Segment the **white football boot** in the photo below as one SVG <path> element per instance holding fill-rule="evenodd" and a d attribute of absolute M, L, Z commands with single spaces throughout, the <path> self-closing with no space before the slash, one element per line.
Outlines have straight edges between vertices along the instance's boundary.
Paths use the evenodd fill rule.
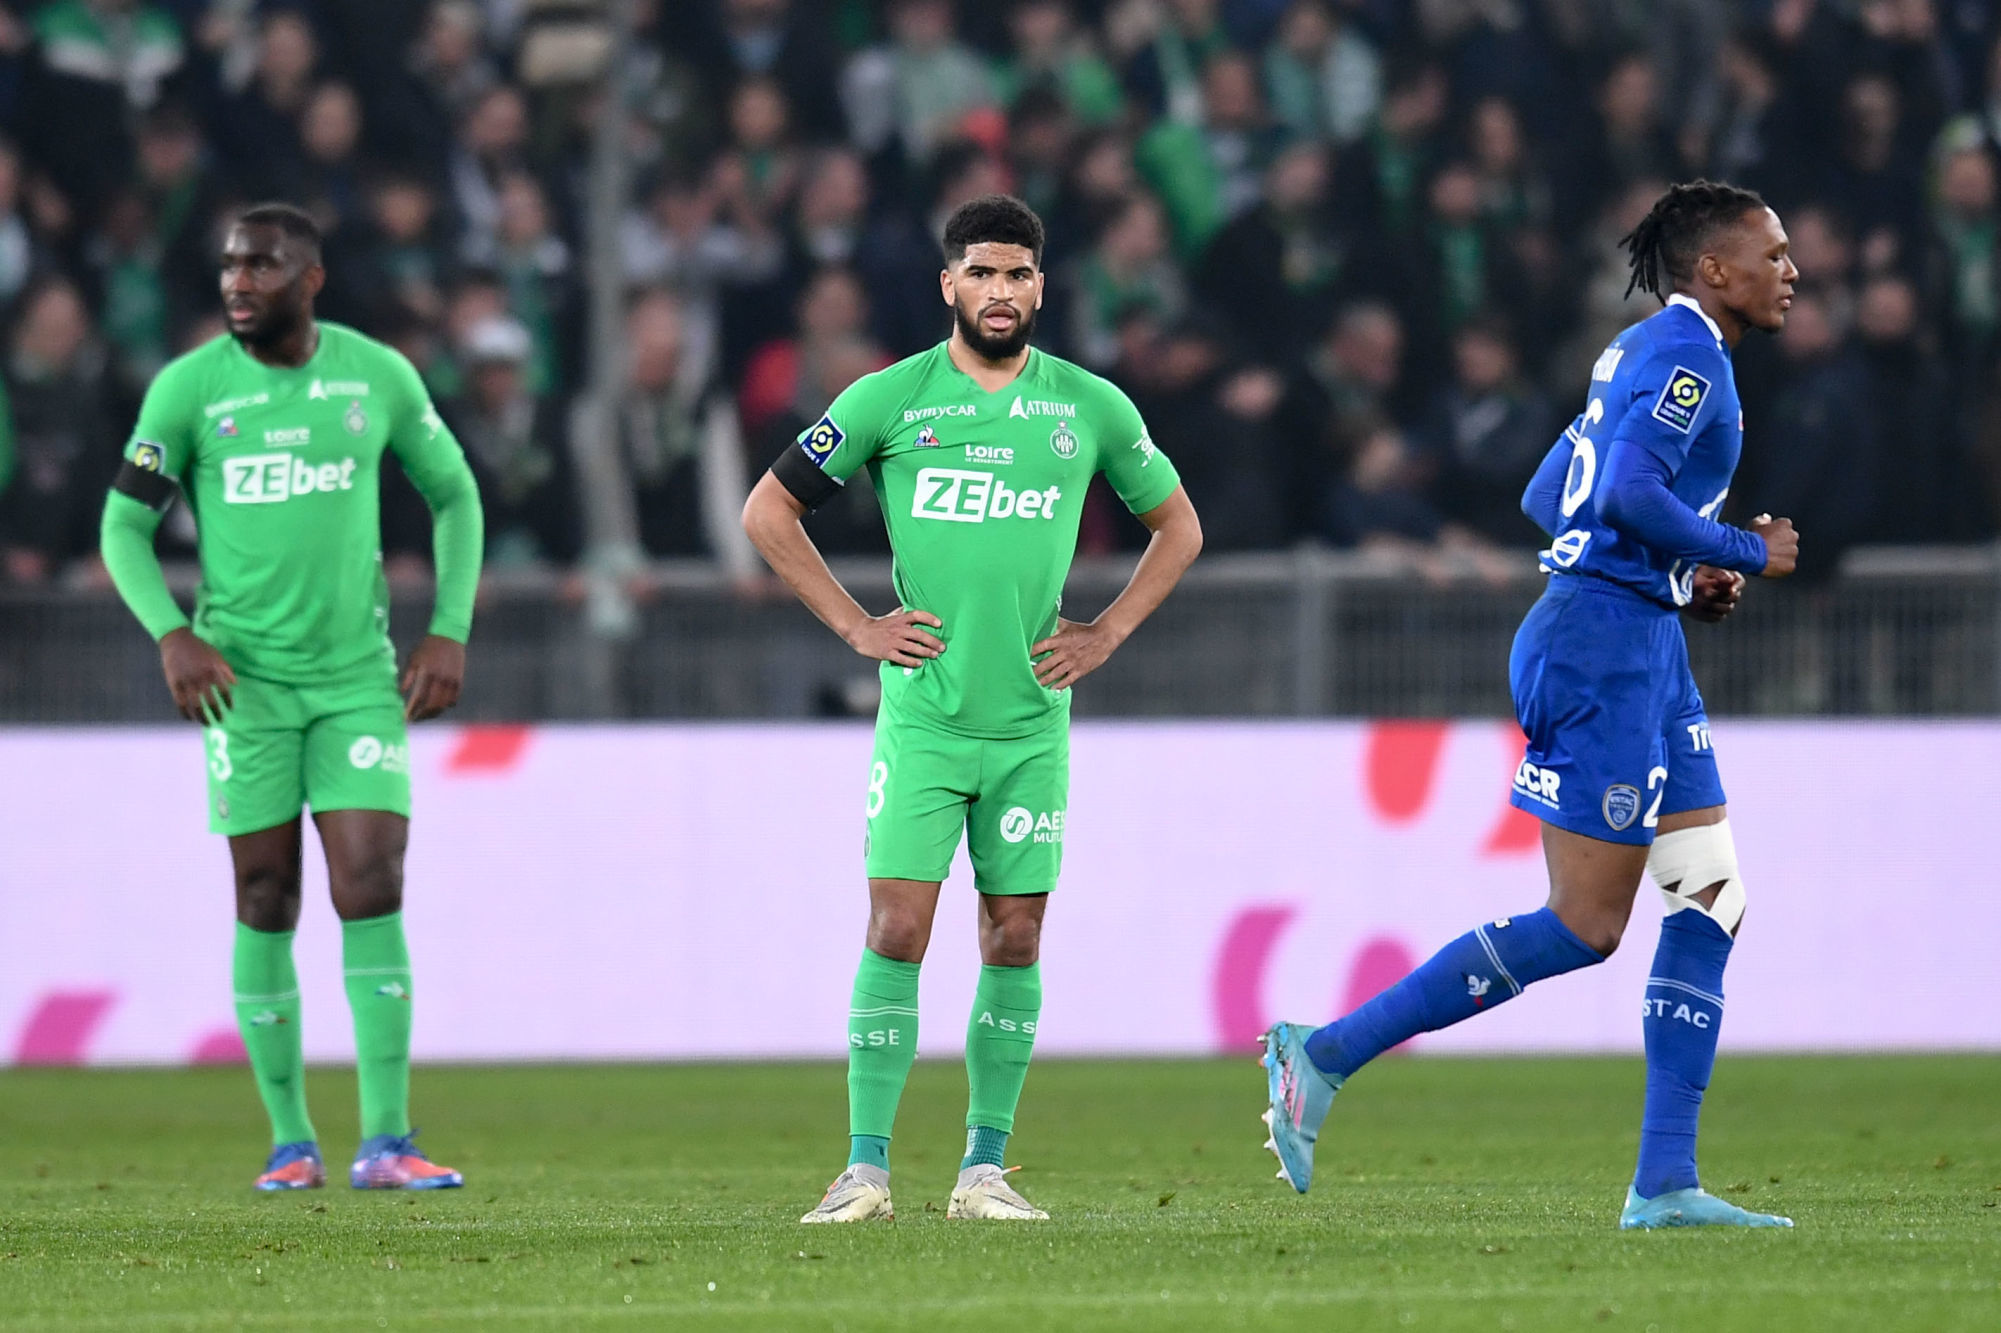
<path fill-rule="evenodd" d="M 807 1224 L 853 1222 L 875 1219 L 894 1220 L 894 1213 L 886 1170 L 868 1165 L 851 1165 L 828 1188 L 820 1203 L 799 1220 Z"/>
<path fill-rule="evenodd" d="M 1006 1182 L 1005 1175 L 1018 1168 L 1003 1169 L 991 1164 L 978 1164 L 961 1171 L 958 1183 L 950 1199 L 946 1217 L 953 1219 L 1048 1220 L 1050 1214 L 1033 1206 Z"/>

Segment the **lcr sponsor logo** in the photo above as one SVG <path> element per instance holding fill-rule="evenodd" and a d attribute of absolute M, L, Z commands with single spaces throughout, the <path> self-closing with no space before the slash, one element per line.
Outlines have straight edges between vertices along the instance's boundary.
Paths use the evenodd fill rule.
<path fill-rule="evenodd" d="M 329 462 L 313 465 L 291 454 L 273 453 L 223 459 L 224 500 L 232 504 L 255 504 L 283 502 L 296 496 L 354 489 L 355 458 L 349 457 L 337 463 Z"/>
<path fill-rule="evenodd" d="M 1022 806 L 1015 806 L 1007 810 L 1000 820 L 999 831 L 1004 840 L 1011 844 L 1018 844 L 1031 838 L 1037 843 L 1060 843 L 1063 839 L 1065 812 L 1060 810 L 1037 814 Z"/>
<path fill-rule="evenodd" d="M 989 519 L 1034 518 L 1053 519 L 1056 504 L 1063 494 L 1056 485 L 1041 489 L 1014 489 L 990 472 L 926 467 L 916 475 L 911 513 L 914 518 L 966 523 L 982 523 Z"/>
<path fill-rule="evenodd" d="M 1518 768 L 1513 785 L 1515 791 L 1553 810 L 1560 809 L 1559 799 L 1560 775 L 1553 770 L 1536 765 L 1524 759 Z"/>

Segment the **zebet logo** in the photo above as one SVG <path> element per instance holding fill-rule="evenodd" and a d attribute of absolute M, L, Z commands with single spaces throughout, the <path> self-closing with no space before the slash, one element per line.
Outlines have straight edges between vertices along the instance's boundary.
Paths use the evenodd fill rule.
<path fill-rule="evenodd" d="M 1054 517 L 1054 506 L 1063 493 L 1055 485 L 1044 489 L 1012 489 L 994 473 L 940 468 L 925 468 L 917 473 L 911 513 L 914 518 L 978 524 L 989 519 Z"/>
<path fill-rule="evenodd" d="M 1063 839 L 1065 812 L 1058 811 L 1036 814 L 1024 807 L 1016 806 L 1007 810 L 1001 818 L 999 830 L 1004 840 L 1011 844 L 1017 844 L 1032 837 L 1036 843 L 1060 843 Z"/>
<path fill-rule="evenodd" d="M 228 458 L 223 462 L 224 500 L 232 504 L 276 503 L 309 493 L 353 490 L 356 461 L 352 456 L 337 463 L 310 464 L 290 454 L 275 453 Z"/>

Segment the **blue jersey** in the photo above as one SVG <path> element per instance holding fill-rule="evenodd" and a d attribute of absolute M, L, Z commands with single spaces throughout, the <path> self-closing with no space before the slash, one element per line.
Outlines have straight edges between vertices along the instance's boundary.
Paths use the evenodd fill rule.
<path fill-rule="evenodd" d="M 1586 574 L 1621 585 L 1670 608 L 1689 604 L 1697 559 L 1658 551 L 1607 523 L 1592 500 L 1615 443 L 1644 448 L 1665 466 L 1672 495 L 1705 520 L 1713 520 L 1727 497 L 1742 448 L 1743 420 L 1730 357 L 1717 327 L 1690 298 L 1676 293 L 1661 312 L 1625 330 L 1609 344 L 1594 366 L 1587 405 L 1563 434 L 1570 452 L 1556 513 L 1537 516 L 1555 538 L 1541 556 L 1543 568 L 1555 575 Z"/>

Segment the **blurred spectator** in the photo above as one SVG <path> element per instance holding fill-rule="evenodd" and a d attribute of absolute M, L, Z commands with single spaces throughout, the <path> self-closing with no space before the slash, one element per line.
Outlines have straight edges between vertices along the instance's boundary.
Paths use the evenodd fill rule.
<path fill-rule="evenodd" d="M 1747 454 L 1748 485 L 1734 487 L 1755 510 L 1791 516 L 1802 533 L 1814 533 L 1811 552 L 1803 545 L 1796 578 L 1815 583 L 1832 577 L 1846 549 L 1869 538 L 1889 478 L 1874 408 L 1867 395 L 1867 371 L 1822 299 L 1809 290 L 1797 292 L 1784 335 L 1777 344 L 1789 373 L 1758 428 L 1755 458 Z"/>
<path fill-rule="evenodd" d="M 1001 164 L 977 144 L 962 140 L 942 146 L 933 161 L 931 174 L 936 183 L 923 213 L 895 212 L 885 215 L 872 227 L 861 254 L 861 267 L 869 292 L 874 332 L 895 357 L 909 356 L 948 335 L 951 317 L 939 291 L 937 276 L 942 266 L 941 239 L 945 220 L 958 205 L 974 197 L 1003 190 L 1009 184 Z"/>
<path fill-rule="evenodd" d="M 1194 125 L 1171 119 L 1161 121 L 1138 142 L 1135 151 L 1138 168 L 1158 192 L 1172 223 L 1178 252 L 1187 260 L 1199 254 L 1219 229 L 1255 204 L 1263 173 L 1283 143 L 1283 131 L 1267 118 L 1253 62 L 1239 53 L 1220 54 L 1205 67 L 1201 79 L 1201 115 Z"/>
<path fill-rule="evenodd" d="M 360 220 L 365 215 L 364 168 L 359 157 L 363 127 L 361 102 L 352 87 L 339 81 L 328 81 L 313 89 L 299 120 L 303 157 L 298 175 L 290 184 L 286 195 L 312 213 L 325 235 L 336 236 L 346 225 Z"/>
<path fill-rule="evenodd" d="M 571 249 L 559 233 L 541 182 L 526 170 L 513 170 L 499 180 L 497 225 L 490 237 L 477 232 L 468 237 L 464 257 L 469 264 L 495 271 L 506 289 L 508 309 L 526 325 L 532 337 L 533 349 L 527 371 L 531 393 L 560 392 L 576 383 L 570 359 L 578 339 L 574 319 L 579 299 Z"/>
<path fill-rule="evenodd" d="M 696 55 L 697 65 L 713 74 L 718 96 L 751 75 L 776 78 L 799 123 L 822 127 L 830 137 L 841 137 L 845 130 L 843 109 L 837 90 L 837 47 L 823 20 L 827 7 L 810 0 L 720 0 L 716 4 L 698 5 L 669 0 L 665 14 L 669 50 L 678 46 Z"/>
<path fill-rule="evenodd" d="M 1970 145 L 1947 150 L 1938 167 L 1932 229 L 1934 254 L 1932 262 L 1948 337 L 1958 363 L 1970 375 L 1990 360 L 2001 318 L 2001 263 L 1997 263 L 1997 246 L 2001 246 L 2001 210 L 1997 210 L 1997 173 L 1995 157 L 1979 145 Z"/>
<path fill-rule="evenodd" d="M 1276 119 L 1295 135 L 1330 138 L 1337 143 L 1349 143 L 1362 135 L 1378 113 L 1381 96 L 1381 63 L 1374 47 L 1348 16 L 1336 14 L 1325 0 L 1295 0 L 1286 11 L 1275 41 L 1265 50 L 1264 75 Z"/>
<path fill-rule="evenodd" d="M 1427 472 L 1394 425 L 1380 418 L 1368 422 L 1359 432 L 1349 467 L 1327 494 L 1321 518 L 1320 536 L 1336 547 L 1358 547 L 1405 552 L 1437 542 L 1444 529 L 1444 519 L 1426 497 Z"/>
<path fill-rule="evenodd" d="M 994 109 L 1000 101 L 988 65 L 957 37 L 950 0 L 888 0 L 890 41 L 859 52 L 842 72 L 842 96 L 853 141 L 872 156 L 897 147 L 908 165 L 923 166 L 940 143 L 965 132 L 968 113 Z"/>
<path fill-rule="evenodd" d="M 275 196 L 291 182 L 302 160 L 299 120 L 311 95 L 320 56 L 318 39 L 306 17 L 296 10 L 281 8 L 266 12 L 258 27 L 255 64 L 243 85 L 222 87 L 221 98 L 205 118 L 219 156 L 244 194 L 256 197 Z"/>
<path fill-rule="evenodd" d="M 1008 164 L 1014 180 L 1014 192 L 1049 222 L 1059 205 L 1078 127 L 1059 95 L 1045 87 L 1032 87 L 1014 101 L 1008 116 Z"/>
<path fill-rule="evenodd" d="M 486 548 L 488 564 L 574 561 L 581 547 L 581 532 L 562 400 L 535 394 L 528 385 L 534 347 L 528 330 L 518 321 L 506 316 L 487 319 L 472 327 L 460 351 L 466 374 L 466 391 L 440 405 L 440 411 L 464 448 L 478 483 L 486 520 Z"/>
<path fill-rule="evenodd" d="M 1147 310 L 1162 325 L 1174 322 L 1186 308 L 1187 298 L 1180 272 L 1172 261 L 1166 224 L 1160 204 L 1143 190 L 1128 197 L 1123 207 L 1109 218 L 1092 250 L 1066 268 L 1064 282 L 1070 320 L 1067 345 L 1080 363 L 1103 372 L 1120 357 L 1119 323 L 1135 310 Z"/>
<path fill-rule="evenodd" d="M 819 363 L 838 351 L 844 358 L 856 343 L 866 343 L 867 297 L 854 270 L 830 265 L 814 273 L 797 300 L 797 335 L 767 342 L 751 355 L 738 390 L 739 415 L 745 433 L 758 439 L 773 420 L 788 414 L 815 421 L 828 400 L 819 400 L 819 388 L 828 378 Z M 887 354 L 875 349 L 868 371 L 880 370 L 890 363 Z M 809 406 L 818 399 L 820 408 L 809 413 Z"/>
<path fill-rule="evenodd" d="M 1301 355 L 1324 326 L 1353 255 L 1353 241 L 1335 230 L 1330 220 L 1330 165 L 1327 152 L 1318 141 L 1304 140 L 1283 151 L 1268 170 L 1260 201 L 1221 231 L 1209 245 L 1196 271 L 1195 282 L 1205 304 L 1225 319 L 1235 339 L 1269 362 L 1280 365 Z"/>
<path fill-rule="evenodd" d="M 638 572 L 643 557 L 711 556 L 737 577 L 747 577 L 757 566 L 738 518 L 748 491 L 748 470 L 736 417 L 725 396 L 714 392 L 706 368 L 689 351 L 680 300 L 664 289 L 652 289 L 635 298 L 626 319 L 624 388 L 610 422 L 593 423 L 576 437 L 590 446 L 580 455 L 581 483 L 600 528 L 591 537 L 593 563 L 628 579 Z"/>
<path fill-rule="evenodd" d="M 1166 0 L 1159 4 L 1131 3 L 1123 6 L 1125 34 L 1113 39 L 1131 51 L 1125 79 L 1151 116 L 1184 125 L 1198 125 L 1203 118 L 1202 71 L 1216 58 L 1234 47 L 1220 20 L 1218 0 Z M 1114 30 L 1117 34 L 1122 16 L 1113 15 Z"/>
<path fill-rule="evenodd" d="M 781 87 L 774 79 L 759 76 L 740 81 L 731 97 L 728 116 L 730 139 L 717 163 L 717 184 L 734 210 L 756 215 L 759 231 L 777 227 L 781 213 L 790 206 L 801 168 L 800 154 L 791 137 L 790 110 Z"/>
<path fill-rule="evenodd" d="M 1443 517 L 1490 541 L 1518 546 L 1535 542 L 1543 534 L 1520 513 L 1520 499 L 1525 483 L 1557 437 L 1556 414 L 1547 399 L 1521 376 L 1521 356 L 1504 322 L 1485 314 L 1468 322 L 1454 337 L 1452 379 L 1436 393 L 1416 448 L 1436 477 L 1433 490 Z"/>
<path fill-rule="evenodd" d="M 1874 538 L 1891 541 L 1916 542 L 1966 538 L 1977 530 L 1977 512 L 1967 483 L 1975 470 L 1961 448 L 1952 410 L 1953 390 L 1949 374 L 1927 348 L 1917 286 L 1899 274 L 1881 274 L 1868 281 L 1856 302 L 1856 333 L 1867 374 L 1863 394 L 1872 412 L 1874 437 L 1886 445 L 1884 487 L 1878 502 Z"/>
<path fill-rule="evenodd" d="M 1906 149 L 1901 132 L 1900 94 L 1892 80 L 1877 74 L 1863 74 L 1850 81 L 1842 94 L 1839 152 L 1827 159 L 1818 193 L 1840 202 L 1860 241 L 1862 264 L 1870 271 L 1911 261 L 1920 235 L 1923 203 L 1915 155 Z"/>
<path fill-rule="evenodd" d="M 1423 184 L 1430 170 L 1448 105 L 1449 88 L 1442 68 L 1428 61 L 1393 69 L 1387 79 L 1383 108 L 1366 140 L 1369 179 L 1380 206 L 1377 220 L 1385 237 L 1399 236 L 1418 221 L 1423 202 Z"/>
<path fill-rule="evenodd" d="M 10 142 L 0 137 L 0 309 L 7 308 L 26 284 L 36 264 L 36 245 L 21 206 L 21 164 L 19 154 Z"/>
<path fill-rule="evenodd" d="M 118 459 L 118 438 L 107 408 L 103 353 L 94 337 L 84 299 L 75 285 L 62 278 L 39 279 L 22 294 L 6 349 L 4 384 L 11 415 L 11 456 L 0 468 L 11 477 L 0 492 L 0 566 L 9 582 L 40 583 L 54 576 L 68 559 L 96 549 L 95 531 L 105 492 Z"/>
<path fill-rule="evenodd" d="M 792 218 L 788 247 L 787 268 L 798 275 L 824 264 L 852 264 L 858 257 L 869 213 L 869 185 L 866 171 L 857 154 L 846 148 L 822 149 L 803 169 L 798 202 Z"/>
<path fill-rule="evenodd" d="M 1037 90 L 1051 94 L 1076 123 L 1089 128 L 1109 124 L 1119 117 L 1125 100 L 1117 78 L 1088 35 L 1078 30 L 1069 0 L 1020 0 L 1009 16 L 1012 50 L 997 70 L 1000 98 L 1012 107 L 1026 94 Z"/>
<path fill-rule="evenodd" d="M 220 208 L 222 196 L 212 164 L 206 161 L 200 128 L 186 108 L 166 103 L 148 114 L 138 127 L 135 183 L 146 201 L 151 223 L 151 240 L 159 251 L 158 265 L 172 323 L 177 325 L 196 311 L 211 309 L 216 289 L 216 254 L 209 227 Z"/>
<path fill-rule="evenodd" d="M 461 123 L 449 168 L 454 204 L 469 245 L 490 245 L 500 225 L 500 189 L 503 176 L 525 168 L 529 128 L 528 107 L 522 92 L 504 83 L 487 90 L 475 100 Z"/>
<path fill-rule="evenodd" d="M 1604 199 L 1635 180 L 1663 178 L 1673 180 L 1686 178 L 1673 134 L 1661 120 L 1659 78 L 1653 65 L 1645 55 L 1635 51 L 1612 62 L 1597 91 L 1598 118 L 1586 121 L 1581 140 L 1566 157 L 1568 170 L 1562 181 L 1561 207 L 1564 214 L 1574 219 L 1593 216 Z"/>
<path fill-rule="evenodd" d="M 395 307 L 425 321 L 438 321 L 445 310 L 443 293 L 447 266 L 435 192 L 426 180 L 401 172 L 380 173 L 367 188 L 367 216 L 331 247 L 327 265 L 329 293 L 341 293 L 341 309 L 356 312 L 350 318 L 359 323 L 385 319 Z"/>
<path fill-rule="evenodd" d="M 22 101 L 24 119 L 17 129 L 65 194 L 91 208 L 103 199 L 129 168 L 131 143 L 128 127 L 135 114 L 152 109 L 170 81 L 183 67 L 187 53 L 180 26 L 167 11 L 141 0 L 50 0 L 29 17 L 35 41 Z"/>

